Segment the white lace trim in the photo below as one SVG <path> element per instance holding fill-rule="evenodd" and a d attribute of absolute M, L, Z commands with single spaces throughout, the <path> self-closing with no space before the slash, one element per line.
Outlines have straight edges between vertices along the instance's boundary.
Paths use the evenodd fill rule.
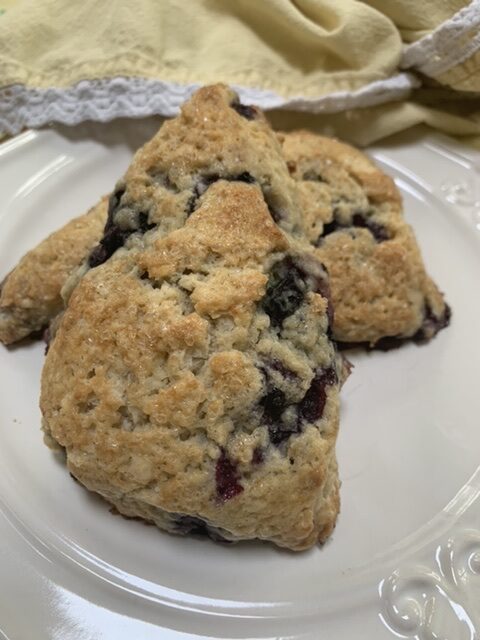
<path fill-rule="evenodd" d="M 401 62 L 401 68 L 406 69 L 414 67 L 429 76 L 437 76 L 468 59 L 480 49 L 480 0 L 473 0 L 470 4 L 459 11 L 449 20 L 443 23 L 429 35 L 406 47 Z"/>
<path fill-rule="evenodd" d="M 180 105 L 199 87 L 193 84 L 184 85 L 142 78 L 115 77 L 96 80 L 86 80 L 68 88 L 30 88 L 20 84 L 0 88 L 0 131 L 13 135 L 25 127 L 37 128 L 50 122 L 57 122 L 72 125 L 88 120 L 105 122 L 118 117 L 129 117 L 136 118 L 154 115 L 172 116 L 178 113 Z M 272 91 L 234 86 L 244 104 L 255 104 L 264 109 L 281 108 L 317 113 L 333 113 L 345 110 L 370 106 L 404 98 L 420 82 L 410 73 L 400 73 L 385 80 L 375 81 L 353 92 L 341 91 L 315 98 L 295 97 L 287 99 Z"/>

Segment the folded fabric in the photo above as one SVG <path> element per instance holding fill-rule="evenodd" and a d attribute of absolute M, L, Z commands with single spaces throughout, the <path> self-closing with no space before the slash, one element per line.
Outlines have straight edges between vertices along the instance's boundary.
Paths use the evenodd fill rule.
<path fill-rule="evenodd" d="M 428 36 L 440 25 L 447 22 L 457 13 L 466 7 L 469 3 L 462 0 L 424 0 L 420 3 L 416 0 L 362 0 L 367 4 L 382 12 L 394 23 L 405 43 L 412 43 Z"/>
<path fill-rule="evenodd" d="M 220 81 L 234 85 L 244 102 L 257 104 L 266 109 L 280 109 L 298 113 L 322 114 L 316 117 L 316 130 L 324 123 L 323 114 L 333 114 L 412 100 L 424 77 L 463 92 L 480 91 L 480 0 L 416 3 L 412 0 L 340 0 L 198 0 L 187 3 L 177 0 L 142 0 L 133 4 L 127 0 L 87 0 L 81 4 L 66 0 L 8 0 L 7 9 L 0 19 L 0 130 L 13 135 L 26 126 L 37 127 L 52 121 L 74 124 L 89 119 L 105 121 L 121 116 L 176 115 L 179 106 L 199 85 Z M 368 122 L 368 142 L 411 125 L 412 108 L 396 110 L 395 128 Z M 413 121 L 431 121 L 452 133 L 452 119 L 427 116 L 428 107 L 422 106 Z M 465 126 L 454 127 L 456 133 L 480 134 L 480 126 L 474 117 L 461 115 Z"/>

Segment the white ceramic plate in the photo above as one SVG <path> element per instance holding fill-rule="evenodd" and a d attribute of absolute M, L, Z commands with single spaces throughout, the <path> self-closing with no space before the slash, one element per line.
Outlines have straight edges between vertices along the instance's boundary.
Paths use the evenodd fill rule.
<path fill-rule="evenodd" d="M 10 639 L 74 639 L 311 638 L 380 640 L 396 637 L 472 640 L 480 635 L 480 392 L 478 372 L 480 361 L 480 191 L 480 177 L 476 164 L 480 157 L 444 139 L 416 133 L 371 151 L 383 168 L 394 175 L 404 195 L 407 218 L 415 228 L 430 272 L 445 291 L 453 310 L 452 325 L 427 346 L 408 345 L 395 352 L 354 355 L 355 370 L 344 389 L 338 452 L 342 481 L 342 510 L 335 533 L 326 546 L 299 555 L 281 551 L 267 544 L 219 545 L 205 539 L 174 537 L 110 514 L 107 505 L 72 482 L 65 468 L 42 443 L 37 402 L 44 346 L 38 343 L 0 352 L 0 635 Z M 7 273 L 21 255 L 62 223 L 85 210 L 112 187 L 127 165 L 133 149 L 150 136 L 159 121 L 119 122 L 107 125 L 88 125 L 26 133 L 0 146 L 1 211 L 0 216 L 0 277 Z"/>

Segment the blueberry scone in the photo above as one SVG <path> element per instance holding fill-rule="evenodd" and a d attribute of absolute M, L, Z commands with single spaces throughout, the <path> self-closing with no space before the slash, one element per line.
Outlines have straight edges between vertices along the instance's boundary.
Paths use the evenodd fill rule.
<path fill-rule="evenodd" d="M 403 220 L 401 197 L 393 181 L 361 152 L 343 143 L 306 132 L 279 134 L 291 173 L 298 182 L 306 236 L 316 248 L 320 259 L 330 270 L 332 294 L 336 312 L 333 333 L 338 341 L 347 343 L 364 343 L 381 348 L 392 347 L 406 339 L 428 340 L 449 323 L 450 311 L 438 289 L 426 273 L 412 230 Z M 60 289 L 67 274 L 67 268 L 79 263 L 85 255 L 85 244 L 72 237 L 68 252 L 62 252 L 62 245 L 69 234 L 75 234 L 76 226 L 68 226 L 48 239 L 48 253 L 63 255 L 71 261 L 61 264 L 61 269 L 42 270 L 42 251 L 33 250 L 21 264 L 22 280 L 10 275 L 9 285 L 10 299 L 25 300 L 20 283 L 31 278 L 38 283 L 38 273 L 42 272 L 42 278 L 36 289 L 39 295 L 28 298 L 28 306 L 11 305 L 8 311 L 0 311 L 0 339 L 7 342 L 5 326 L 9 331 L 9 341 L 23 337 L 32 324 L 38 328 L 38 315 L 44 323 L 49 320 L 48 313 L 56 313 L 60 304 Z M 99 220 L 108 218 L 105 199 L 85 216 L 82 225 L 88 232 L 88 249 L 101 234 Z M 42 300 L 45 287 L 56 301 L 56 305 L 45 305 Z M 114 237 L 104 240 L 104 244 L 119 242 Z"/>
<path fill-rule="evenodd" d="M 180 116 L 164 124 L 156 136 L 137 152 L 128 171 L 111 196 L 104 235 L 75 277 L 68 303 L 49 350 L 42 375 L 41 404 L 46 442 L 64 449 L 69 470 L 87 488 L 100 494 L 125 516 L 138 516 L 172 533 L 204 532 L 224 540 L 263 539 L 294 550 L 306 549 L 331 534 L 339 508 L 337 463 L 335 453 L 342 365 L 328 332 L 332 319 L 327 274 L 298 233 L 299 215 L 294 187 L 277 140 L 259 110 L 239 104 L 237 96 L 224 86 L 201 88 L 183 108 Z"/>
<path fill-rule="evenodd" d="M 3 282 L 0 291 L 0 341 L 9 344 L 19 340 L 45 327 L 63 308 L 61 289 L 70 273 L 84 260 L 85 256 L 95 245 L 101 235 L 105 221 L 107 198 L 104 198 L 86 214 L 74 219 L 62 228 L 52 234 L 24 256 Z"/>
<path fill-rule="evenodd" d="M 406 339 L 428 340 L 449 323 L 450 311 L 437 287 L 427 274 L 412 229 L 403 219 L 401 197 L 392 179 L 379 170 L 377 166 L 361 152 L 341 142 L 304 131 L 278 135 L 291 173 L 298 182 L 304 217 L 305 231 L 309 240 L 316 248 L 316 255 L 326 267 L 329 273 L 335 316 L 333 335 L 339 341 L 347 343 L 366 343 L 371 346 L 387 348 Z"/>

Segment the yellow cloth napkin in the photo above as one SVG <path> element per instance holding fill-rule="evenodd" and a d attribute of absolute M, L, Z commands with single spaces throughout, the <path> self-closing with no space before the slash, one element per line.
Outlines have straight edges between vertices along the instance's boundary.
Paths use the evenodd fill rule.
<path fill-rule="evenodd" d="M 364 144 L 422 121 L 451 133 L 471 136 L 480 135 L 479 104 L 470 93 L 480 91 L 480 41 L 480 1 L 394 0 L 151 0 L 2 0 L 0 6 L 7 9 L 0 17 L 0 131 L 15 133 L 25 126 L 40 126 L 52 120 L 73 124 L 86 119 L 107 120 L 121 116 L 174 115 L 182 101 L 200 84 L 223 81 L 238 89 L 244 102 L 254 102 L 267 109 L 275 109 L 272 118 L 286 126 L 310 126 Z M 466 93 L 468 101 L 448 101 L 448 110 L 435 100 L 435 110 L 416 93 L 429 75 L 432 84 L 441 84 Z"/>
<path fill-rule="evenodd" d="M 1 84 L 25 83 L 34 87 L 67 86 L 85 79 L 113 76 L 138 76 L 182 83 L 208 83 L 219 81 L 272 90 L 285 96 L 326 94 L 339 89 L 352 90 L 374 80 L 386 78 L 395 70 L 401 55 L 401 39 L 393 23 L 375 9 L 355 0 L 290 1 L 283 0 L 85 0 L 81 2 L 69 0 L 28 0 L 17 4 L 4 15 L 0 28 Z"/>
<path fill-rule="evenodd" d="M 420 0 L 376 0 L 364 0 L 366 4 L 377 9 L 390 18 L 397 28 L 404 42 L 412 43 L 428 35 L 441 24 L 447 21 L 455 14 L 469 4 L 463 0 Z"/>

